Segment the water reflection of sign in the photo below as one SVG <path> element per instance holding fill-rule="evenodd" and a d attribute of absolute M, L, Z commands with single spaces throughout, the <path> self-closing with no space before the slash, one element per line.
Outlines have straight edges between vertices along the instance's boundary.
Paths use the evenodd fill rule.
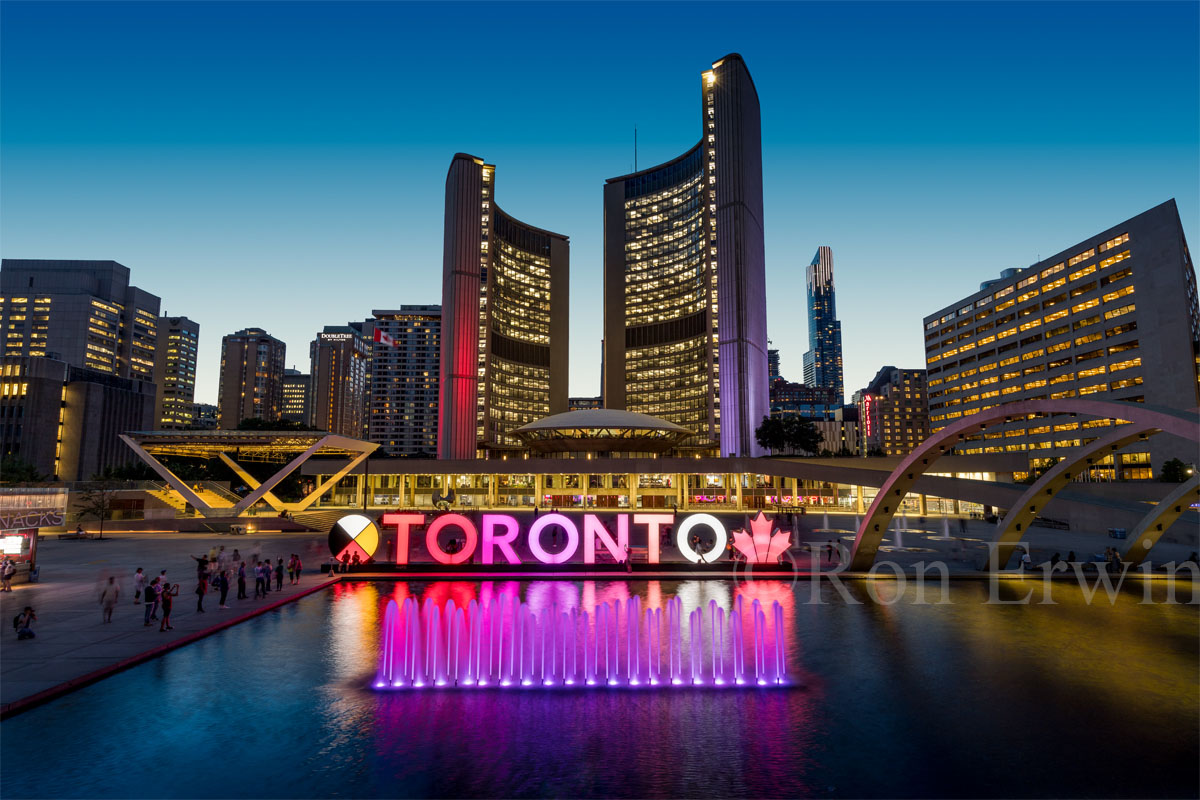
<path fill-rule="evenodd" d="M 557 513 L 544 514 L 534 520 L 524 532 L 516 516 L 500 513 L 486 513 L 479 516 L 479 523 L 461 513 L 435 515 L 426 528 L 424 538 L 425 549 L 436 563 L 451 565 L 465 563 L 478 553 L 480 563 L 487 565 L 497 563 L 522 564 L 514 545 L 520 537 L 538 562 L 549 565 L 569 562 L 582 550 L 583 564 L 595 564 L 598 553 L 606 553 L 615 561 L 624 561 L 632 546 L 645 547 L 648 563 L 659 564 L 663 530 L 674 525 L 674 541 L 679 552 L 691 563 L 714 562 L 725 550 L 728 540 L 727 530 L 721 521 L 709 514 L 617 513 L 606 523 L 594 514 L 583 514 L 581 519 Z M 407 564 L 413 530 L 426 524 L 425 513 L 384 513 L 381 524 L 396 531 L 396 563 Z M 439 539 L 442 533 L 449 534 L 455 546 L 448 551 Z M 546 548 L 547 541 L 561 540 L 562 547 Z M 340 521 L 364 519 L 359 515 L 352 515 Z M 336 553 L 334 536 L 331 532 L 331 548 Z M 631 529 L 638 542 L 631 541 Z M 698 553 L 693 538 L 702 551 Z M 361 524 L 355 520 L 350 527 Z"/>
<path fill-rule="evenodd" d="M 64 512 L 57 510 L 33 510 L 31 511 L 24 511 L 0 513 L 0 530 L 12 530 L 28 528 L 51 527 L 62 525 L 64 521 Z"/>

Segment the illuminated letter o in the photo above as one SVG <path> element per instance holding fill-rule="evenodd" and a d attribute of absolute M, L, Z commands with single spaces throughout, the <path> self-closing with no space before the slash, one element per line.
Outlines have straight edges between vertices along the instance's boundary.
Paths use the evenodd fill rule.
<path fill-rule="evenodd" d="M 567 516 L 560 514 L 548 514 L 542 516 L 530 527 L 528 537 L 528 544 L 531 551 L 540 562 L 548 564 L 557 564 L 566 562 L 575 554 L 579 544 L 579 530 Z M 566 533 L 567 539 L 566 545 L 560 553 L 554 554 L 549 553 L 540 545 L 540 535 L 543 530 L 550 525 L 558 525 L 563 528 Z"/>
<path fill-rule="evenodd" d="M 710 563 L 718 558 L 725 549 L 727 542 L 727 532 L 722 523 L 711 514 L 691 514 L 678 527 L 676 533 L 676 545 L 682 555 L 693 563 L 705 562 Z M 700 554 L 693 549 L 688 540 L 688 536 L 695 525 L 706 525 L 712 529 L 716 535 L 713 548 L 706 553 Z"/>
<path fill-rule="evenodd" d="M 442 564 L 452 565 L 463 563 L 471 557 L 477 546 L 478 537 L 476 528 L 470 520 L 461 514 L 443 514 L 436 519 L 427 527 L 426 546 L 433 559 Z M 465 535 L 464 545 L 459 552 L 452 554 L 445 553 L 441 548 L 436 538 L 443 528 L 451 525 L 459 527 Z"/>

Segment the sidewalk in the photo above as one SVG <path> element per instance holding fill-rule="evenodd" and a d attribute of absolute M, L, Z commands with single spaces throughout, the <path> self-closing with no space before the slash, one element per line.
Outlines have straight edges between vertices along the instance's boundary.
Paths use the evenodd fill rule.
<path fill-rule="evenodd" d="M 285 533 L 248 537 L 217 536 L 212 534 L 122 535 L 106 540 L 43 540 L 39 542 L 40 583 L 15 585 L 13 592 L 0 594 L 0 613 L 4 626 L 0 642 L 0 709 L 69 682 L 89 682 L 98 670 L 108 672 L 117 665 L 128 666 L 332 583 L 320 571 L 326 535 Z M 300 584 L 289 586 L 285 572 L 283 589 L 264 600 L 236 600 L 236 577 L 231 583 L 227 610 L 219 609 L 219 592 L 205 595 L 205 614 L 196 611 L 196 563 L 189 556 L 206 553 L 211 546 L 224 544 L 228 553 L 237 547 L 245 558 L 257 543 L 273 561 L 299 552 L 305 567 Z M 158 621 L 144 627 L 144 605 L 134 605 L 132 574 L 139 565 L 152 577 L 165 568 L 171 581 L 181 586 L 172 612 L 173 631 L 160 632 Z M 100 587 L 109 574 L 116 575 L 122 594 L 111 623 L 103 623 L 99 598 Z M 36 638 L 17 642 L 10 621 L 28 604 L 37 611 Z M 253 598 L 253 577 L 248 564 L 247 593 Z"/>

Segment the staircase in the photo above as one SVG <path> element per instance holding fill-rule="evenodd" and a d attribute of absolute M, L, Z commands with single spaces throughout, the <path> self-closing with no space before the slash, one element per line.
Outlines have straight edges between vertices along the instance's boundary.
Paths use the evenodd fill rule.
<path fill-rule="evenodd" d="M 340 518 L 348 514 L 361 513 L 361 510 L 344 508 L 337 509 L 298 512 L 293 515 L 294 521 L 314 531 L 321 532 L 328 532 Z"/>

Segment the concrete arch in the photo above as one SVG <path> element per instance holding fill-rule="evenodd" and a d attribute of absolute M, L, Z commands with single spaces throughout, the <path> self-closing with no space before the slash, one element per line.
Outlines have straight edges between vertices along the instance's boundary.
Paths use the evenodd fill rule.
<path fill-rule="evenodd" d="M 853 571 L 866 571 L 872 566 L 881 540 L 900 504 L 918 478 L 951 447 L 966 436 L 985 429 L 989 424 L 1008 421 L 1031 414 L 1073 414 L 1090 417 L 1127 420 L 1142 430 L 1153 428 L 1194 441 L 1198 440 L 1200 417 L 1196 412 L 1164 408 L 1135 403 L 1074 398 L 1061 400 L 1025 400 L 1004 404 L 961 418 L 930 437 L 907 456 L 885 481 L 875 498 L 858 530 L 848 568 Z"/>
<path fill-rule="evenodd" d="M 1159 503 L 1138 525 L 1131 536 L 1132 542 L 1124 555 L 1123 560 L 1136 566 L 1142 562 L 1163 534 L 1188 508 L 1191 504 L 1200 501 L 1200 472 L 1182 484 Z"/>
<path fill-rule="evenodd" d="M 1029 526 L 1058 492 L 1070 485 L 1080 470 L 1110 454 L 1114 454 L 1125 447 L 1159 432 L 1159 428 L 1128 425 L 1091 443 L 1072 458 L 1063 459 L 1045 473 L 1021 495 L 1001 522 L 999 531 L 995 540 L 997 545 L 995 563 L 998 569 L 1004 569 L 1016 546 L 1022 539 Z"/>

